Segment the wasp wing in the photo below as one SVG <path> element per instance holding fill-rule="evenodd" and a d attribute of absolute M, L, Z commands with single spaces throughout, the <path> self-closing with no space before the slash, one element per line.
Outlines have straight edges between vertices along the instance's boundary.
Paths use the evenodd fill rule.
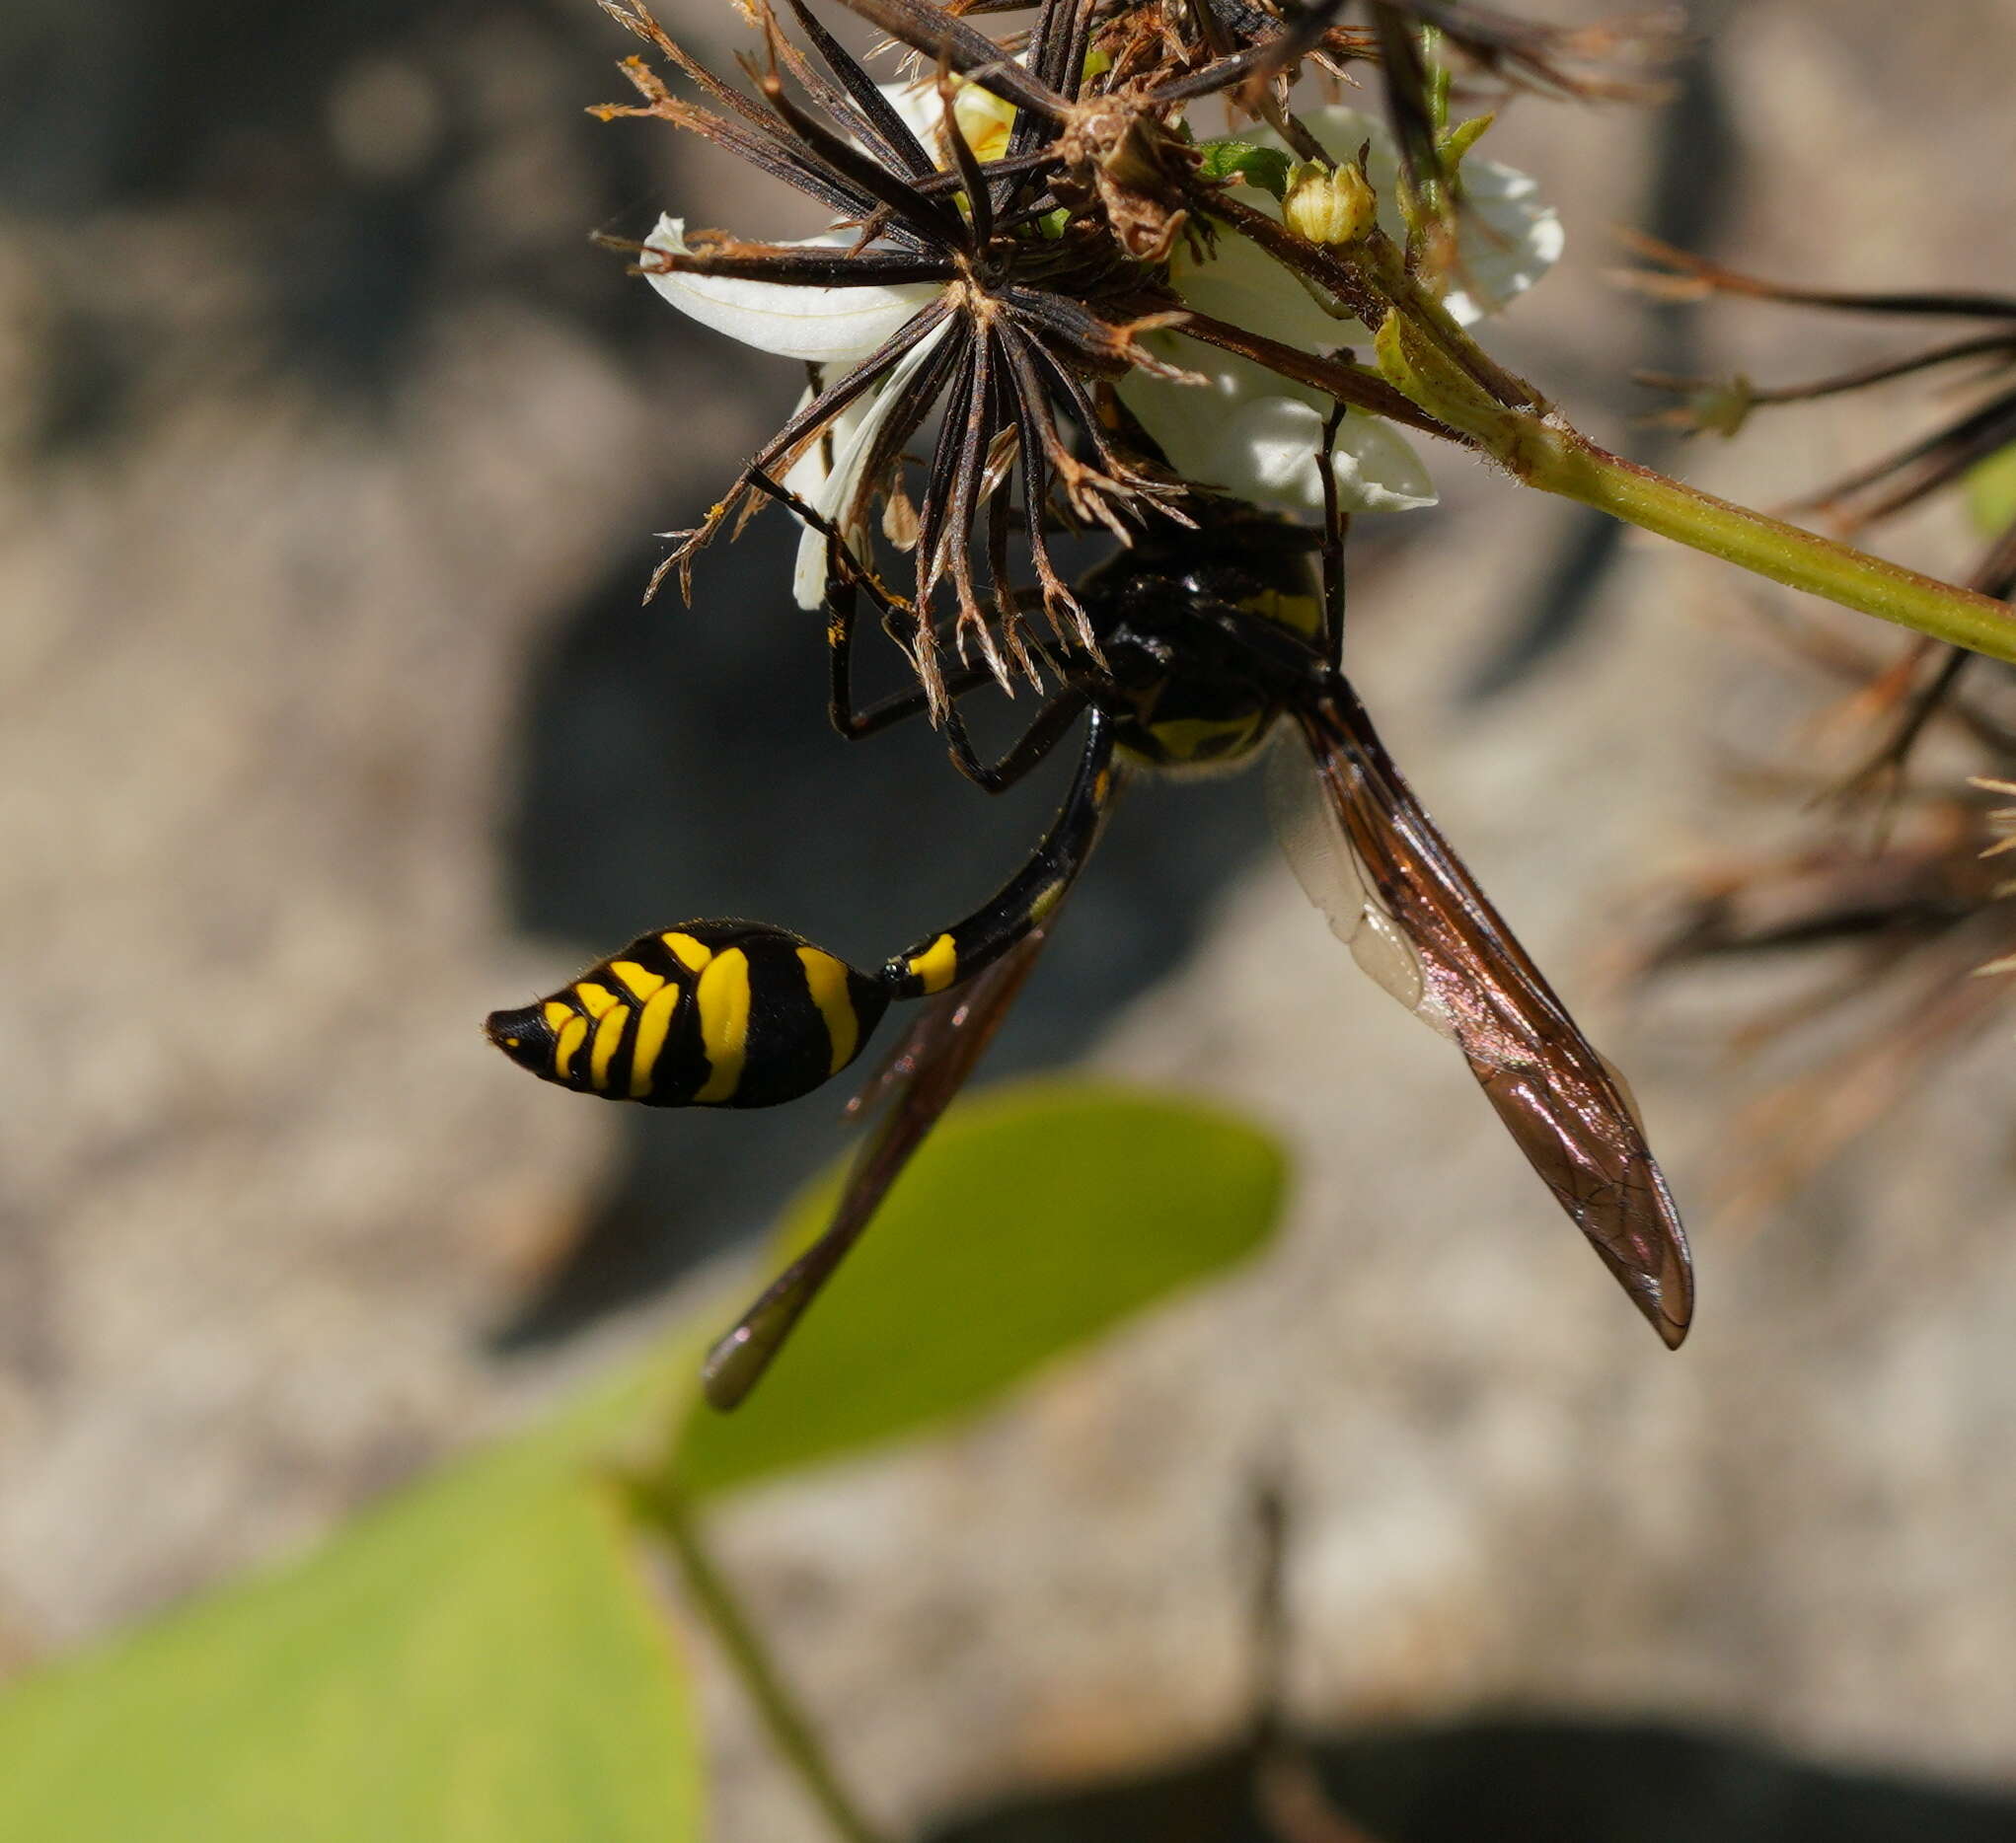
<path fill-rule="evenodd" d="M 1414 1013 L 1456 1044 L 1501 1120 L 1547 1186 L 1666 1343 L 1676 1348 L 1685 1336 L 1692 1310 L 1691 1268 L 1683 1228 L 1621 1077 L 1588 1042 L 1401 775 L 1349 685 L 1335 677 L 1328 694 L 1296 713 L 1314 763 L 1283 743 L 1268 758 L 1269 801 L 1287 852 L 1303 886 L 1367 972 Z"/>
<path fill-rule="evenodd" d="M 761 1377 L 803 1313 L 867 1226 L 912 1155 L 961 1089 L 1029 975 L 1048 933 L 1040 924 L 977 976 L 927 1000 L 906 1035 L 848 1110 L 852 1114 L 881 1110 L 851 1165 L 832 1218 L 817 1240 L 771 1285 L 732 1329 L 712 1346 L 703 1367 L 703 1388 L 709 1405 L 724 1412 L 739 1405 Z"/>

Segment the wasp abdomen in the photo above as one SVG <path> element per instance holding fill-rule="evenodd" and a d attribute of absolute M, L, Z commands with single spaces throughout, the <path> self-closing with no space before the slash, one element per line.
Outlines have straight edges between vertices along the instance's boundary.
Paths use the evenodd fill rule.
<path fill-rule="evenodd" d="M 507 1056 L 543 1078 L 580 1091 L 662 1106 L 764 1106 L 791 1100 L 819 1085 L 851 1064 L 878 1022 L 890 996 L 884 986 L 794 934 L 760 922 L 698 922 L 641 937 L 536 1005 L 491 1013 L 485 1033 Z"/>

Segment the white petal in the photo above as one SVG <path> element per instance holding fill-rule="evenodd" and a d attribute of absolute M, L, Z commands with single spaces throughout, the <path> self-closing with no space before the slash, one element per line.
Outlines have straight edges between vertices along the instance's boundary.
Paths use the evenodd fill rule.
<path fill-rule="evenodd" d="M 811 362 L 832 363 L 861 358 L 878 347 L 939 292 L 939 284 L 930 282 L 844 288 L 794 285 L 668 271 L 647 275 L 653 287 L 676 308 L 712 329 L 769 353 Z M 685 254 L 684 220 L 663 215 L 644 247 Z M 829 233 L 784 247 L 805 248 L 841 246 L 853 241 L 849 233 Z"/>
<path fill-rule="evenodd" d="M 1455 287 L 1444 297 L 1444 304 L 1459 324 L 1468 325 L 1499 309 L 1538 281 L 1563 254 L 1564 232 L 1557 210 L 1539 200 L 1536 181 L 1511 168 L 1472 156 L 1462 162 L 1464 196 L 1472 210 L 1457 238 L 1466 287 Z"/>
<path fill-rule="evenodd" d="M 1203 387 L 1175 385 L 1135 371 L 1120 383 L 1121 396 L 1180 473 L 1247 499 L 1303 513 L 1321 509 L 1316 454 L 1330 404 L 1320 395 L 1215 348 L 1162 332 L 1146 336 L 1157 353 L 1206 377 Z M 1560 255 L 1562 239 L 1558 215 L 1538 201 L 1534 182 L 1509 168 L 1472 158 L 1462 163 L 1470 210 L 1459 246 L 1469 288 L 1451 291 L 1445 305 L 1465 324 L 1532 285 Z M 1246 238 L 1225 235 L 1208 260 L 1195 265 L 1179 252 L 1171 275 L 1186 302 L 1201 312 L 1309 352 L 1363 344 L 1370 335 L 1358 322 L 1326 314 L 1291 274 Z M 1345 511 L 1397 510 L 1433 504 L 1436 496 L 1423 463 L 1402 434 L 1379 418 L 1352 413 L 1341 427 L 1334 458 L 1340 504 Z M 1405 236 L 1397 205 L 1398 160 L 1383 124 L 1348 107 L 1332 105 L 1306 111 L 1304 119 L 1334 159 L 1350 160 L 1366 145 L 1368 174 L 1379 194 L 1381 223 L 1395 239 Z M 1286 150 L 1270 130 L 1256 126 L 1244 138 Z M 1278 218 L 1277 202 L 1256 188 L 1249 201 Z"/>
<path fill-rule="evenodd" d="M 1558 260 L 1565 239 L 1558 213 L 1539 199 L 1537 183 L 1519 171 L 1472 155 L 1462 162 L 1461 171 L 1469 209 L 1459 225 L 1458 250 L 1468 286 L 1453 288 L 1444 303 L 1460 324 L 1471 324 L 1531 287 Z M 1304 111 L 1302 119 L 1335 160 L 1351 160 L 1368 141 L 1367 173 L 1378 194 L 1380 225 L 1396 240 L 1404 239 L 1405 227 L 1397 205 L 1398 157 L 1389 132 L 1378 119 L 1340 104 Z M 1270 129 L 1257 124 L 1241 138 L 1287 152 L 1286 144 Z M 1279 206 L 1266 192 L 1247 187 L 1240 196 L 1278 218 Z M 1246 324 L 1277 337 L 1289 337 L 1249 320 Z M 1247 240 L 1223 239 L 1222 251 Z M 1187 298 L 1192 282 L 1178 277 Z"/>
<path fill-rule="evenodd" d="M 937 158 L 935 139 L 942 110 L 934 81 L 912 80 L 900 83 L 877 85 L 880 92 L 933 159 Z"/>
<path fill-rule="evenodd" d="M 954 77 L 953 117 L 967 143 L 980 161 L 1004 158 L 1017 111 L 1011 105 L 974 83 Z M 915 134 L 936 165 L 945 165 L 937 137 L 943 110 L 935 75 L 904 83 L 878 86 L 884 96 Z"/>
<path fill-rule="evenodd" d="M 904 387 L 951 329 L 949 320 L 924 337 L 880 382 L 835 417 L 825 439 L 814 442 L 784 474 L 782 483 L 829 520 L 837 523 L 856 492 L 877 437 Z M 820 608 L 825 592 L 825 537 L 806 525 L 801 532 L 793 573 L 793 596 L 799 608 Z M 833 461 L 830 474 L 826 468 L 825 455 L 830 445 Z M 808 391 L 797 406 L 802 409 L 811 399 Z M 859 547 L 860 533 L 846 534 Z"/>
<path fill-rule="evenodd" d="M 1201 263 L 1192 263 L 1179 243 L 1170 274 L 1185 303 L 1201 313 L 1308 352 L 1369 342 L 1370 332 L 1356 318 L 1336 319 L 1326 313 L 1289 270 L 1245 236 L 1225 232 L 1218 237 L 1213 256 Z M 1186 342 L 1184 363 L 1193 363 L 1200 347 Z"/>
<path fill-rule="evenodd" d="M 1323 505 L 1317 456 L 1330 403 L 1242 359 L 1157 333 L 1154 340 L 1171 340 L 1166 353 L 1208 377 L 1203 387 L 1174 384 L 1135 371 L 1120 383 L 1120 395 L 1179 473 L 1252 502 L 1298 512 L 1317 512 Z M 1433 504 L 1437 495 L 1424 466 L 1404 436 L 1380 418 L 1350 413 L 1340 429 L 1334 459 L 1340 508 L 1346 512 L 1405 510 Z"/>

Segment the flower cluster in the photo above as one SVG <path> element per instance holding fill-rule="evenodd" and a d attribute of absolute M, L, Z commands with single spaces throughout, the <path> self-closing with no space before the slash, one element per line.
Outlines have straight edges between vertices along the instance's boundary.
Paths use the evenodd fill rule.
<path fill-rule="evenodd" d="M 1096 651 L 1079 601 L 1051 557 L 1058 529 L 1099 525 L 1127 544 L 1154 520 L 1185 522 L 1200 491 L 1306 514 L 1324 504 L 1318 450 L 1327 453 L 1341 511 L 1392 511 L 1433 503 L 1429 475 L 1398 425 L 1451 434 L 1351 354 L 1395 311 L 1449 334 L 1532 285 L 1559 254 L 1560 225 L 1525 177 L 1468 152 L 1483 122 L 1448 126 L 1445 86 L 1429 85 L 1419 56 L 1418 21 L 1440 26 L 1480 62 L 1531 79 L 1572 45 L 1477 25 L 1462 7 L 1379 5 L 1374 34 L 1339 28 L 1334 7 L 1285 16 L 1241 0 L 1192 7 L 1046 0 L 1025 31 L 997 38 L 929 0 L 843 0 L 911 56 L 879 82 L 799 0 L 787 0 L 793 32 L 756 0 L 762 57 L 744 62 L 752 88 L 728 83 L 690 56 L 635 0 L 601 1 L 685 80 L 680 95 L 644 57 L 625 64 L 640 101 L 598 113 L 654 116 L 729 149 L 830 212 L 829 229 L 800 242 L 754 242 L 668 214 L 632 253 L 664 299 L 713 331 L 804 365 L 811 381 L 794 411 L 665 561 L 684 581 L 695 551 L 768 497 L 784 500 L 804 525 L 793 588 L 800 605 L 817 608 L 839 578 L 868 587 L 937 708 L 945 707 L 944 646 L 1001 680 L 1040 681 L 1050 642 Z M 1335 101 L 1292 109 L 1304 65 L 1334 74 L 1361 60 L 1378 69 L 1399 132 Z M 1192 117 L 1204 105 L 1247 124 L 1235 138 L 1203 139 Z M 877 535 L 909 563 L 905 586 L 878 559 Z M 1340 405 L 1348 411 L 1327 447 L 1322 433 Z"/>

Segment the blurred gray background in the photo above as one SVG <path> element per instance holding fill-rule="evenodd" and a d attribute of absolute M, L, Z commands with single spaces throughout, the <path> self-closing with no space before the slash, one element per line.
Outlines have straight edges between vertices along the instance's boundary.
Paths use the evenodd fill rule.
<path fill-rule="evenodd" d="M 581 1103 L 528 1081 L 482 1043 L 477 1024 L 649 926 L 715 913 L 775 919 L 867 964 L 985 894 L 1041 829 L 1056 777 L 998 802 L 969 788 L 922 731 L 849 748 L 825 730 L 818 623 L 789 605 L 778 519 L 704 560 L 693 606 L 638 604 L 662 532 L 692 523 L 798 391 L 792 370 L 681 322 L 585 233 L 641 234 L 661 206 L 758 234 L 801 229 L 797 211 L 655 123 L 592 123 L 630 42 L 583 0 L 271 9 L 232 0 L 17 1 L 0 20 L 0 866 L 6 1063 L 0 1120 L 0 1670 L 19 1669 L 315 1538 L 353 1509 L 747 1280 L 725 1260 L 842 1138 L 822 1098 L 772 1115 L 659 1116 Z M 1651 884 L 1814 822 L 1740 786 L 1731 765 L 1805 772 L 1837 691 L 1756 637 L 1761 589 L 1443 459 L 1448 505 L 1366 534 L 1354 578 L 1352 666 L 1395 752 L 1570 1001 L 1632 1077 L 1695 1233 L 1703 1290 L 1695 1340 L 1666 1359 L 1524 1172 L 1456 1060 L 1357 978 L 1270 853 L 1255 786 L 1151 788 L 1129 803 L 997 1055 L 996 1072 L 1081 1058 L 1243 1106 L 1290 1137 L 1301 1168 L 1294 1224 L 1262 1269 L 1168 1312 L 975 1430 L 763 1497 L 733 1514 L 725 1544 L 882 1815 L 917 1826 L 1021 1788 L 1140 1773 L 1237 1732 L 1249 1698 L 1247 1499 L 1260 1471 L 1289 1491 L 1293 1707 L 1325 1733 L 1420 1729 L 1491 1713 L 1678 1724 L 1816 1760 L 1985 1792 L 2016 1785 L 2016 1241 L 2010 1235 L 2012 1032 L 1997 1027 L 1816 1182 L 1736 1231 L 1712 1208 L 1743 1084 L 1725 1041 L 1790 975 L 1741 968 L 1628 1004 L 1614 973 L 1632 907 Z M 2016 286 L 2006 231 L 2016 16 L 1997 0 L 1958 0 L 1910 19 L 1874 0 L 1697 7 L 1702 38 L 1666 110 L 1515 105 L 1490 150 L 1538 174 L 1569 219 L 1570 258 L 1499 341 L 1595 435 L 1649 455 L 1631 364 L 1797 377 L 1900 347 L 1898 333 L 1766 308 L 1653 309 L 1605 285 L 1622 221 L 1776 275 L 1843 286 Z M 1918 402 L 1824 405 L 1666 459 L 1716 490 L 1779 501 L 1899 438 Z M 817 1835 L 723 1687 L 721 1836 Z M 1891 535 L 1898 555 L 1951 573 L 1970 540 L 1939 511 Z M 733 13 L 685 0 L 666 23 L 719 65 L 742 43 Z"/>

